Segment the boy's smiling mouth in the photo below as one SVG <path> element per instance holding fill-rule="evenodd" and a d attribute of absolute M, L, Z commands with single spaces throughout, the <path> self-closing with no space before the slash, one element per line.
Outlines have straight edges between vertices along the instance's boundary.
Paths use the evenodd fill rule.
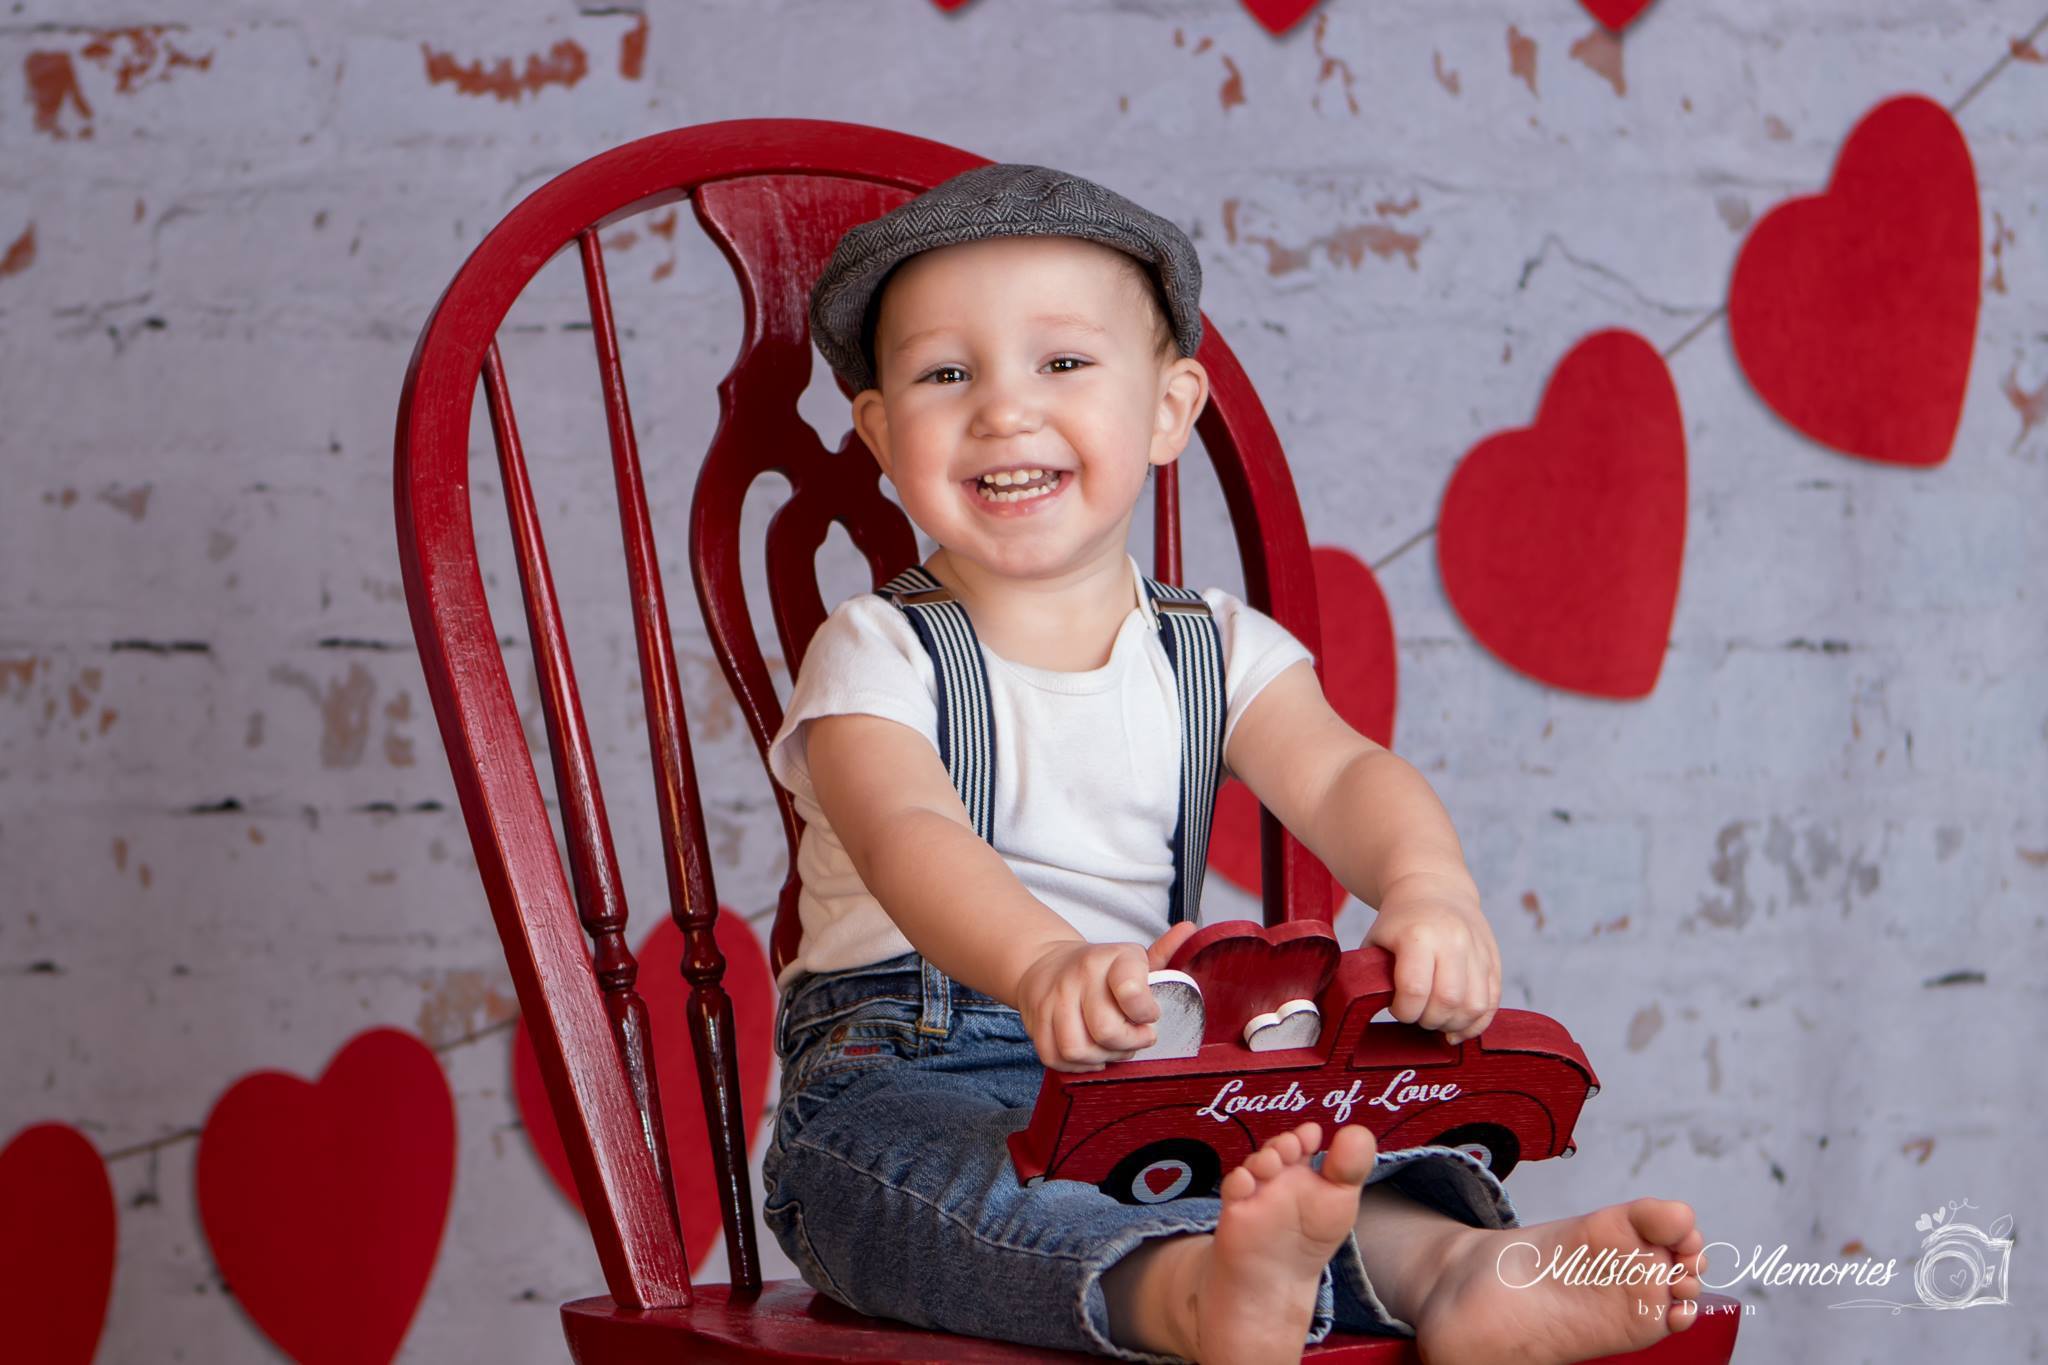
<path fill-rule="evenodd" d="M 964 493 L 985 512 L 992 515 L 1021 515 L 1038 511 L 1041 506 L 1058 498 L 1072 477 L 1071 471 L 1026 465 L 991 472 L 962 481 Z"/>

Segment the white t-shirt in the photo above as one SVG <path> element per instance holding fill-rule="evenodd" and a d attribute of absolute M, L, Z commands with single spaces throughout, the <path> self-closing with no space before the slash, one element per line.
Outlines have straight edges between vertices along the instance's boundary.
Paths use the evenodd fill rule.
<path fill-rule="evenodd" d="M 1089 942 L 1150 942 L 1167 930 L 1181 764 L 1180 720 L 1174 676 L 1135 557 L 1128 556 L 1137 603 L 1119 628 L 1108 664 L 1086 672 L 1045 670 L 1008 661 L 982 646 L 990 686 L 996 754 L 992 844 L 1031 893 L 1061 915 Z M 777 979 L 786 986 L 798 972 L 840 970 L 914 951 L 863 883 L 817 802 L 806 765 L 804 722 L 822 716 L 859 712 L 893 719 L 921 733 L 938 749 L 936 670 L 907 617 L 888 597 L 870 591 L 836 606 L 809 643 L 782 725 L 770 745 L 769 766 L 804 821 L 799 846 L 801 948 Z M 1311 653 L 1280 623 L 1228 592 L 1210 587 L 1201 591 L 1219 629 L 1225 664 L 1225 745 L 1248 704 L 1269 681 Z"/>

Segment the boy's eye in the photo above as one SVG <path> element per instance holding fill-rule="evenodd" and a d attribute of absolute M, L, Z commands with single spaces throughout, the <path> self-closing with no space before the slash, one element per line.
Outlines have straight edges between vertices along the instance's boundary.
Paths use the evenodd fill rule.
<path fill-rule="evenodd" d="M 950 373 L 964 373 L 961 367 L 950 365 L 938 367 L 926 374 L 921 382 L 932 381 L 947 385 L 948 381 L 939 381 L 939 376 Z M 1059 357 L 1047 363 L 1053 366 L 1069 365 L 1078 368 L 1091 363 L 1077 357 Z M 1058 369 L 1055 373 L 1073 373 L 1074 369 Z"/>

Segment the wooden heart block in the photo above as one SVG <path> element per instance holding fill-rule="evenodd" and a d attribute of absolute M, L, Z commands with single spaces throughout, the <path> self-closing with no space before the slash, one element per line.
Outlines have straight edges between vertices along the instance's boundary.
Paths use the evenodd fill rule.
<path fill-rule="evenodd" d="M 196 1163 L 197 1203 L 216 1264 L 243 1310 L 274 1343 L 300 1365 L 387 1365 L 394 1358 L 431 1276 L 450 1204 L 455 1166 L 456 1117 L 452 1096 L 438 1060 L 418 1037 L 384 1027 L 361 1033 L 338 1052 L 315 1084 L 278 1071 L 245 1076 L 217 1100 L 203 1127 Z"/>
<path fill-rule="evenodd" d="M 1329 925 L 1317 920 L 1292 921 L 1270 928 L 1245 919 L 1208 925 L 1184 940 L 1167 967 L 1192 977 L 1200 987 L 1204 1017 L 1203 1044 L 1231 1040 L 1242 1043 L 1246 1025 L 1257 1016 L 1277 1012 L 1284 1004 L 1301 999 L 1313 1000 L 1321 993 L 1336 969 L 1341 949 Z"/>
<path fill-rule="evenodd" d="M 102 1158 L 87 1137 L 68 1125 L 52 1122 L 24 1128 L 0 1152 L 0 1285 L 8 1303 L 5 1346 L 0 1356 L 50 1365 L 90 1365 L 102 1333 L 113 1275 L 116 1239 L 116 1205 Z"/>

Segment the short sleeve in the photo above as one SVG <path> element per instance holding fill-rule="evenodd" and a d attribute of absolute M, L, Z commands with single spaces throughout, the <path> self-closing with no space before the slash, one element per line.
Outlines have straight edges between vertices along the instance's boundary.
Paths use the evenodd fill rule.
<path fill-rule="evenodd" d="M 879 594 L 867 593 L 847 599 L 832 611 L 808 644 L 781 726 L 769 745 L 768 766 L 776 781 L 795 796 L 815 805 L 804 743 L 804 722 L 834 714 L 872 714 L 895 720 L 925 735 L 937 751 L 936 677 L 928 654 L 901 609 Z"/>
<path fill-rule="evenodd" d="M 1278 621 L 1224 590 L 1212 588 L 1201 591 L 1221 634 L 1224 655 L 1227 704 L 1223 740 L 1225 754 L 1236 725 L 1258 693 L 1285 670 L 1300 661 L 1314 662 L 1314 656 L 1299 639 Z M 1224 774 L 1234 777 L 1226 762 L 1223 766 Z"/>

